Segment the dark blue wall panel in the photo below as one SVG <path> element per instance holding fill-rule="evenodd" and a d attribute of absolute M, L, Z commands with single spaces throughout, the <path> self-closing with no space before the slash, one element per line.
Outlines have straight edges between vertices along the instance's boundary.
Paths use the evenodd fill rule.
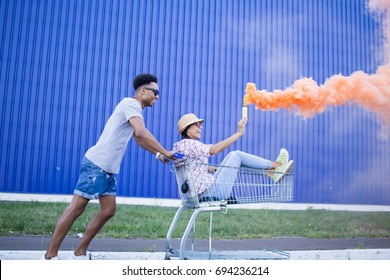
<path fill-rule="evenodd" d="M 269 90 L 284 89 L 300 77 L 313 77 L 320 85 L 334 74 L 349 75 L 358 69 L 373 74 L 384 57 L 382 46 L 383 34 L 380 23 L 366 10 L 366 1 L 312 0 L 214 0 L 208 1 L 154 0 L 120 1 L 114 0 L 20 1 L 2 0 L 0 7 L 0 192 L 71 194 L 77 180 L 80 160 L 87 149 L 96 142 L 113 108 L 124 96 L 132 96 L 131 79 L 140 72 L 153 72 L 159 77 L 161 96 L 153 109 L 147 108 L 144 112 L 147 127 L 169 150 L 177 139 L 176 122 L 183 113 L 193 112 L 206 120 L 202 141 L 209 143 L 215 143 L 234 132 L 241 113 L 242 100 L 247 82 L 255 82 L 257 87 Z M 390 143 L 382 135 L 382 129 L 373 113 L 352 104 L 330 109 L 308 120 L 284 110 L 273 112 L 255 111 L 253 106 L 249 107 L 249 122 L 246 135 L 229 149 L 239 149 L 274 160 L 281 147 L 286 147 L 295 161 L 295 201 L 311 203 L 390 204 Z M 118 177 L 120 196 L 177 198 L 176 182 L 168 167 L 159 163 L 131 140 Z M 218 164 L 229 150 L 211 160 Z"/>

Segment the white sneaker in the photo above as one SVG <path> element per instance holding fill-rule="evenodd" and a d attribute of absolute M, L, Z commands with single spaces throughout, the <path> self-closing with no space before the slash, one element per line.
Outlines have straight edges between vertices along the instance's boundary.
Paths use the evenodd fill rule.
<path fill-rule="evenodd" d="M 272 177 L 273 181 L 276 183 L 278 183 L 283 177 L 286 173 L 290 173 L 292 170 L 294 166 L 294 162 L 295 161 L 291 160 L 286 164 L 276 168 L 275 171 L 276 172 Z"/>
<path fill-rule="evenodd" d="M 87 251 L 86 254 L 87 255 L 83 255 L 77 256 L 75 255 L 73 251 L 70 255 L 69 254 L 68 260 L 91 260 L 91 252 Z"/>
<path fill-rule="evenodd" d="M 57 256 L 55 256 L 49 259 L 46 259 L 45 254 L 39 259 L 42 260 L 59 260 L 61 259 Z"/>

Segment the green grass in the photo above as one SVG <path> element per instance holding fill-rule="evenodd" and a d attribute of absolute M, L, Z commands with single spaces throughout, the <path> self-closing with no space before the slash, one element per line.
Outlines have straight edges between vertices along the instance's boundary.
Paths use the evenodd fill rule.
<path fill-rule="evenodd" d="M 334 238 L 372 237 L 379 238 L 390 238 L 390 212 L 355 212 L 318 210 L 308 209 L 304 211 L 270 210 L 247 210 L 229 209 L 227 214 L 214 213 L 213 220 L 213 237 L 223 239 L 264 238 L 281 237 Z M 169 227 L 177 209 L 164 207 L 118 205 L 116 215 L 106 224 L 97 237 L 132 238 L 165 238 Z M 51 235 L 57 220 L 67 206 L 67 203 L 19 202 L 8 202 L 0 201 L 0 236 L 37 235 Z M 69 236 L 84 232 L 85 227 L 91 218 L 99 209 L 99 204 L 90 204 L 83 215 L 72 226 Z M 196 224 L 197 238 L 204 238 L 208 237 L 209 213 L 201 213 Z M 172 237 L 180 237 L 184 231 L 191 212 L 186 210 L 182 216 Z"/>

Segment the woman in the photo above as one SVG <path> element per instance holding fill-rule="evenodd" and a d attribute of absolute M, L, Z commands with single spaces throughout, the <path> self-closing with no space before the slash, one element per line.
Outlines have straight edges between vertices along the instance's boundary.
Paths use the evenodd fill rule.
<path fill-rule="evenodd" d="M 194 114 L 190 113 L 182 116 L 178 123 L 178 131 L 182 139 L 174 144 L 173 151 L 184 154 L 184 156 L 202 164 L 193 164 L 193 177 L 197 192 L 200 197 L 214 197 L 220 199 L 227 199 L 230 194 L 238 171 L 232 172 L 232 168 L 218 168 L 215 173 L 211 175 L 208 165 L 208 157 L 218 154 L 235 142 L 245 133 L 246 118 L 242 118 L 239 122 L 237 132 L 225 139 L 215 144 L 205 144 L 199 141 L 201 136 L 203 120 L 196 117 Z M 278 183 L 286 173 L 292 170 L 294 162 L 289 160 L 289 155 L 287 150 L 282 148 L 275 162 L 253 155 L 239 151 L 230 152 L 221 163 L 222 166 L 237 167 L 235 168 L 243 167 L 275 170 L 276 172 L 271 176 L 275 183 Z"/>

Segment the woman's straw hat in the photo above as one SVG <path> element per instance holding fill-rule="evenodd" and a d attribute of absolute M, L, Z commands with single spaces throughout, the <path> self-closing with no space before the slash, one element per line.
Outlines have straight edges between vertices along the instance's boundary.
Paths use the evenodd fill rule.
<path fill-rule="evenodd" d="M 190 114 L 186 114 L 181 117 L 177 124 L 178 128 L 178 133 L 181 134 L 185 129 L 188 126 L 198 122 L 202 123 L 205 121 L 202 119 L 200 119 L 196 117 L 193 113 L 188 113 Z"/>

